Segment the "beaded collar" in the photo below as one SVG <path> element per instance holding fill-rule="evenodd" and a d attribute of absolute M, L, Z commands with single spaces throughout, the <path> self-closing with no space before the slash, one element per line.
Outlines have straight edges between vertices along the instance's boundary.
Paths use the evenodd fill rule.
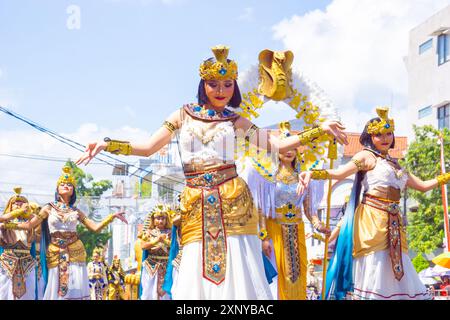
<path fill-rule="evenodd" d="M 184 106 L 184 110 L 192 117 L 200 120 L 212 122 L 215 121 L 226 121 L 238 119 L 239 115 L 225 108 L 223 111 L 216 111 L 212 109 L 207 109 L 202 106 L 198 104 L 189 104 Z"/>
<path fill-rule="evenodd" d="M 76 209 L 76 207 L 72 206 L 68 206 L 62 203 L 55 201 L 49 204 L 58 211 L 66 213 L 68 212 L 75 211 Z"/>

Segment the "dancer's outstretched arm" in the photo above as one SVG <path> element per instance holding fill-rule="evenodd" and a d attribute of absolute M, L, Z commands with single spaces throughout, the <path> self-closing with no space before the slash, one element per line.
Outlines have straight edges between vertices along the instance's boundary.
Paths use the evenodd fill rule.
<path fill-rule="evenodd" d="M 89 230 L 97 233 L 107 226 L 116 218 L 127 224 L 128 223 L 124 216 L 126 212 L 119 212 L 112 214 L 111 214 L 101 222 L 97 223 L 87 217 L 87 215 L 80 210 L 78 210 L 78 217 L 79 221 L 85 225 L 88 230 L 89 228 Z"/>
<path fill-rule="evenodd" d="M 121 154 L 143 156 L 148 157 L 157 152 L 171 141 L 173 132 L 181 127 L 181 122 L 180 111 L 178 110 L 169 116 L 163 126 L 154 133 L 146 143 L 127 143 L 117 144 L 117 153 Z M 87 165 L 97 154 L 104 150 L 116 153 L 116 152 L 107 149 L 108 143 L 104 141 L 98 141 L 89 143 L 84 153 L 76 162 L 77 165 L 83 164 Z"/>
<path fill-rule="evenodd" d="M 336 121 L 328 121 L 324 122 L 319 126 L 299 134 L 284 139 L 280 139 L 275 136 L 270 134 L 270 130 L 262 129 L 257 128 L 253 123 L 244 117 L 241 117 L 236 120 L 235 127 L 240 131 L 239 134 L 243 137 L 247 137 L 252 144 L 267 150 L 275 149 L 282 153 L 292 149 L 296 148 L 324 135 L 327 134 L 335 137 L 338 143 L 343 144 L 348 144 L 347 136 L 344 131 L 345 127 L 340 123 Z"/>

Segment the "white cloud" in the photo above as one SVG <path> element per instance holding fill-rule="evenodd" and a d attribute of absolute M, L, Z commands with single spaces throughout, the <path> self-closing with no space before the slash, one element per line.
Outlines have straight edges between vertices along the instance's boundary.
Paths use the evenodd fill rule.
<path fill-rule="evenodd" d="M 408 53 L 409 31 L 440 9 L 449 4 L 449 0 L 334 0 L 324 11 L 315 10 L 300 16 L 296 15 L 279 23 L 273 27 L 274 37 L 282 41 L 287 49 L 292 50 L 296 57 L 294 65 L 322 87 L 338 107 L 340 115 L 350 131 L 360 132 L 363 125 L 369 118 L 375 116 L 374 109 L 376 105 L 392 105 L 393 114 L 398 116 L 406 115 L 407 74 L 403 59 Z M 408 135 L 410 125 L 397 120 L 397 134 Z"/>
<path fill-rule="evenodd" d="M 14 155 L 37 155 L 76 160 L 82 153 L 40 132 L 30 130 L 0 131 L 0 192 L 10 191 L 16 185 L 23 185 L 23 193 L 28 194 L 45 194 L 49 196 L 53 193 L 56 181 L 60 175 L 63 162 L 56 162 L 35 160 L 5 156 L 5 154 Z M 64 136 L 85 145 L 89 142 L 97 141 L 106 136 L 113 138 L 142 142 L 147 140 L 151 133 L 136 128 L 126 127 L 113 130 L 99 127 L 95 124 L 86 123 L 80 126 L 74 133 L 60 133 Z M 111 179 L 112 167 L 107 165 L 98 165 L 99 161 L 94 159 L 91 165 L 81 167 L 88 173 L 92 174 L 95 179 Z M 120 159 L 129 163 L 136 161 L 137 157 L 122 157 Z M 0 198 L 4 197 L 6 193 L 1 193 Z M 110 163 L 115 161 L 107 159 Z M 43 197 L 36 197 L 42 200 Z"/>
<path fill-rule="evenodd" d="M 253 21 L 254 19 L 254 8 L 250 7 L 246 7 L 244 10 L 244 12 L 238 16 L 238 20 L 245 21 Z"/>

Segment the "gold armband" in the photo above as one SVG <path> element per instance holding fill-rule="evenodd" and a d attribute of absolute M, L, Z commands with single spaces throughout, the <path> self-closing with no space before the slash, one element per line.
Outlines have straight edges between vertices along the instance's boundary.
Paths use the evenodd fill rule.
<path fill-rule="evenodd" d="M 5 229 L 10 230 L 17 230 L 18 228 L 18 224 L 16 223 L 10 222 L 8 222 L 4 224 Z"/>
<path fill-rule="evenodd" d="M 438 182 L 439 185 L 441 186 L 445 184 L 447 184 L 447 183 L 450 179 L 450 173 L 446 173 L 441 175 L 440 175 L 436 178 Z"/>
<path fill-rule="evenodd" d="M 130 155 L 132 150 L 130 143 L 126 141 L 111 140 L 111 139 L 106 137 L 104 140 L 107 144 L 106 151 L 111 153 L 114 154 Z"/>
<path fill-rule="evenodd" d="M 259 233 L 258 236 L 261 240 L 264 240 L 268 238 L 268 233 L 266 229 L 264 228 L 262 228 Z"/>
<path fill-rule="evenodd" d="M 14 219 L 24 215 L 26 212 L 25 210 L 21 209 L 18 209 L 14 210 L 10 212 L 12 220 L 13 219 Z"/>
<path fill-rule="evenodd" d="M 310 142 L 314 139 L 321 137 L 324 133 L 323 129 L 319 126 L 301 133 L 300 133 L 297 135 L 302 146 Z"/>
<path fill-rule="evenodd" d="M 176 126 L 172 123 L 168 121 L 164 121 L 163 126 L 164 127 L 170 131 L 172 135 L 177 129 Z"/>
<path fill-rule="evenodd" d="M 317 180 L 326 180 L 330 179 L 330 175 L 328 171 L 324 169 L 320 170 L 311 170 L 312 174 L 311 178 Z"/>
<path fill-rule="evenodd" d="M 108 214 L 108 217 L 103 220 L 100 225 L 100 230 L 104 228 L 110 224 L 114 219 L 114 217 L 111 213 L 109 216 Z"/>
<path fill-rule="evenodd" d="M 355 164 L 358 170 L 358 171 L 362 171 L 364 169 L 363 165 L 361 161 L 356 159 L 352 159 L 351 161 Z"/>

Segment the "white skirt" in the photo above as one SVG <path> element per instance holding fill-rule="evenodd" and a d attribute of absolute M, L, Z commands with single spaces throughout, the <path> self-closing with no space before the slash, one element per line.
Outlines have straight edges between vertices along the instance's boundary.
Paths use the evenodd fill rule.
<path fill-rule="evenodd" d="M 85 263 L 69 263 L 69 277 L 68 290 L 67 294 L 63 297 L 58 295 L 59 283 L 59 273 L 57 267 L 49 269 L 48 272 L 48 281 L 46 289 L 44 295 L 43 300 L 90 300 L 90 294 L 88 278 L 87 268 Z"/>
<path fill-rule="evenodd" d="M 202 243 L 198 241 L 188 244 L 183 247 L 183 252 L 177 277 L 172 289 L 173 300 L 272 300 L 272 295 L 265 274 L 262 256 L 261 240 L 255 235 L 243 235 L 239 236 L 227 236 L 227 268 L 224 280 L 219 286 L 202 277 Z"/>
<path fill-rule="evenodd" d="M 419 278 L 417 273 L 414 268 L 408 255 L 402 253 L 403 266 L 404 270 L 404 275 L 399 282 L 395 277 L 392 268 L 389 254 L 389 250 L 382 250 L 360 258 L 354 259 L 353 265 L 354 285 L 353 299 L 370 300 L 428 300 L 432 298 L 428 293 L 426 288 Z"/>
<path fill-rule="evenodd" d="M 143 266 L 142 269 L 141 284 L 142 282 L 142 291 L 141 295 L 140 300 L 159 300 L 157 290 L 158 285 L 157 282 L 157 273 L 153 276 L 150 274 L 145 266 Z M 170 300 L 169 296 L 166 294 L 159 299 L 161 300 Z"/>
<path fill-rule="evenodd" d="M 36 300 L 36 291 L 35 293 L 36 285 L 36 277 L 35 268 L 32 268 L 26 277 L 25 283 L 26 287 L 26 292 L 20 299 L 15 299 L 13 293 L 13 286 L 12 279 L 10 279 L 7 273 L 0 266 L 0 300 Z"/>

